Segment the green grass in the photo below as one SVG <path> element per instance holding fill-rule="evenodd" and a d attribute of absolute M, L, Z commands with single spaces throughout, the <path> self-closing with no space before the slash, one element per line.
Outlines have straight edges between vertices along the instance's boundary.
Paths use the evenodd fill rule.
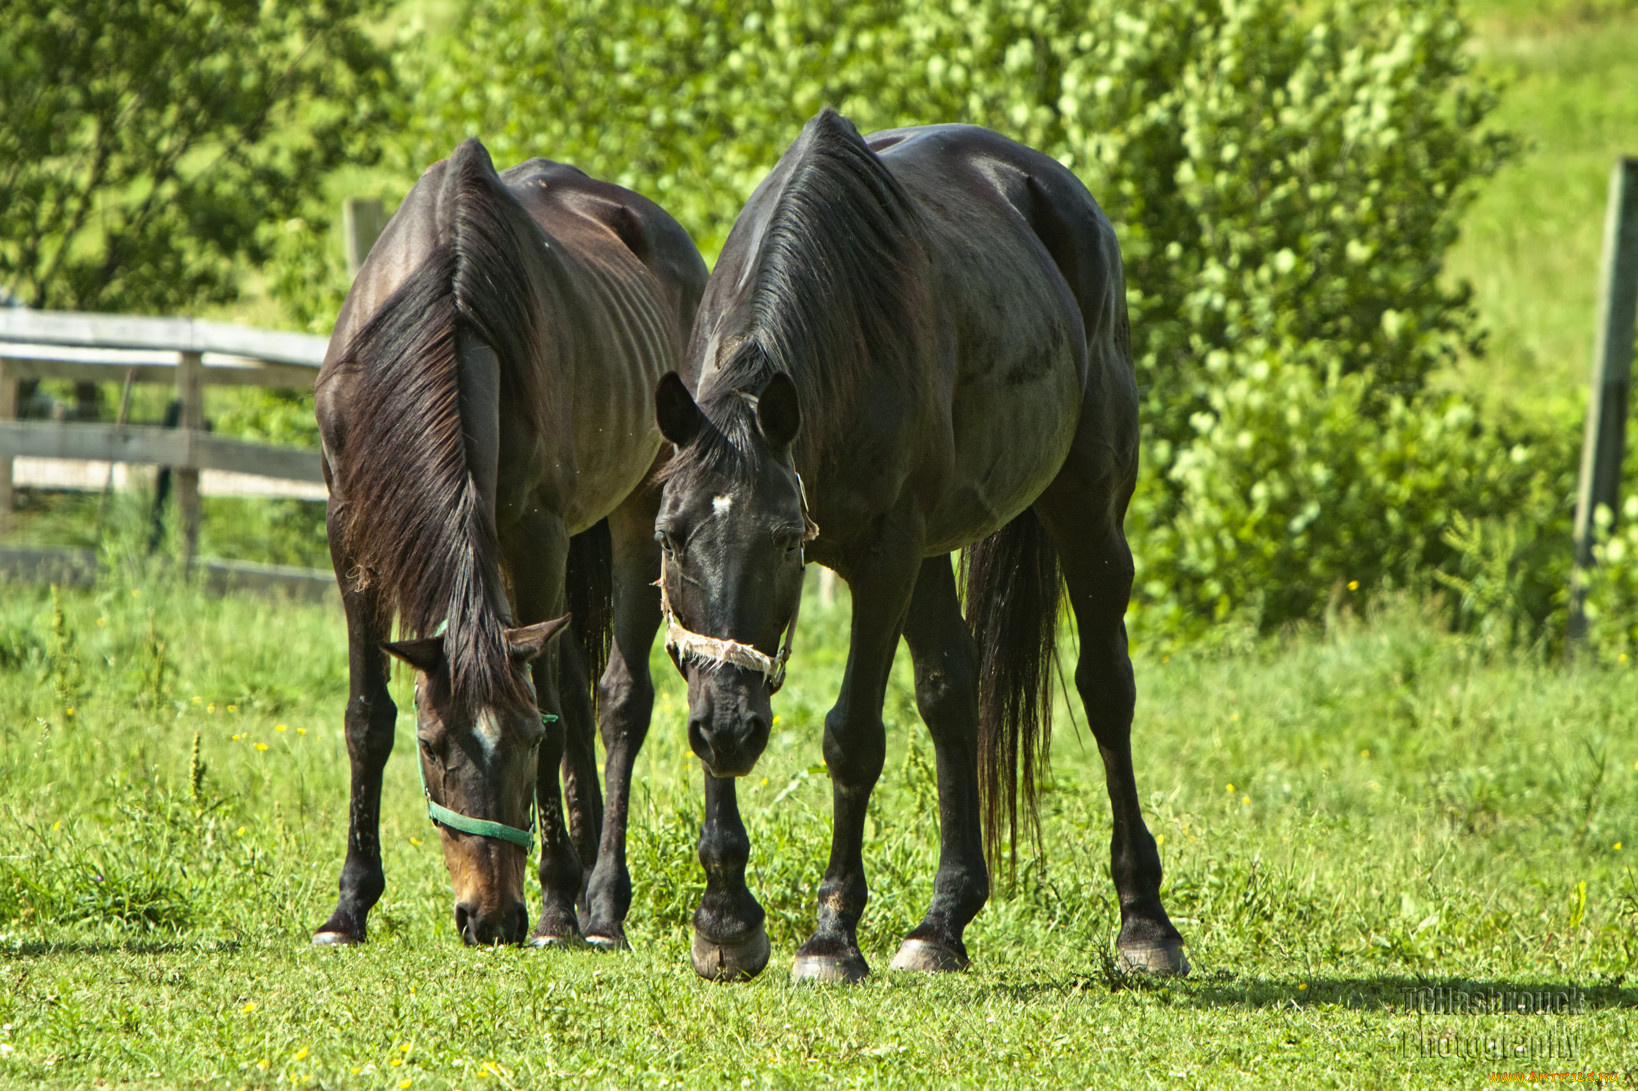
<path fill-rule="evenodd" d="M 1484 188 L 1464 222 L 1464 237 L 1447 264 L 1451 274 L 1472 282 L 1481 321 L 1491 334 L 1488 358 L 1464 363 L 1457 369 L 1460 383 L 1490 402 L 1507 404 L 1545 423 L 1575 429 L 1586 402 L 1610 171 L 1618 156 L 1638 156 L 1638 6 L 1629 0 L 1469 0 L 1480 73 L 1500 83 L 1504 94 L 1492 122 L 1522 140 L 1520 155 Z"/>
<path fill-rule="evenodd" d="M 687 966 L 688 921 L 702 885 L 694 855 L 700 776 L 684 742 L 681 687 L 663 658 L 656 728 L 641 759 L 630 854 L 637 887 L 629 955 L 464 950 L 454 936 L 446 879 L 403 744 L 388 768 L 383 824 L 388 887 L 363 950 L 311 950 L 307 935 L 330 911 L 345 831 L 344 637 L 339 618 L 323 608 L 206 597 L 161 572 L 116 572 L 97 591 L 63 594 L 57 625 L 48 590 L 9 586 L 0 616 L 0 886 L 0 1084 L 127 1082 L 141 1086 L 488 1087 L 572 1080 L 600 1085 L 1044 1085 L 1473 1086 L 1493 1071 L 1626 1070 L 1638 1066 L 1630 975 L 1638 952 L 1638 889 L 1628 861 L 1638 849 L 1638 748 L 1629 732 L 1638 674 L 1626 664 L 1565 670 L 1483 653 L 1402 604 L 1234 658 L 1140 658 L 1139 786 L 1168 871 L 1165 895 L 1196 967 L 1188 981 L 1155 985 L 1119 976 L 1108 957 L 1118 917 L 1107 875 L 1108 813 L 1095 749 L 1061 716 L 1044 820 L 1049 862 L 1026 864 L 969 929 L 973 971 L 938 981 L 879 973 L 860 988 L 792 988 L 788 960 L 806 933 L 829 834 L 828 786 L 818 759 L 817 727 L 839 681 L 846 611 L 809 606 L 769 751 L 741 793 L 753 843 L 750 883 L 767 908 L 775 961 L 749 986 L 706 985 Z M 929 899 L 933 856 L 931 757 L 901 663 L 885 707 L 892 747 L 866 843 L 872 894 L 861 943 L 879 972 Z M 1483 995 L 1573 990 L 1586 1010 L 1554 1014 L 1416 1013 L 1410 989 L 1441 986 Z M 1525 1036 L 1576 1048 L 1574 1058 L 1530 1061 L 1420 1055 Z M 204 773 L 189 776 L 196 734 Z"/>

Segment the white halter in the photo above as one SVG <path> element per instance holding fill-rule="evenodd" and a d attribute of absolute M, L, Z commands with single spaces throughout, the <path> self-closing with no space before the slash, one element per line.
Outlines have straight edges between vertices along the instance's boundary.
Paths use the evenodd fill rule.
<path fill-rule="evenodd" d="M 657 585 L 660 589 L 662 610 L 666 623 L 665 646 L 680 670 L 685 662 L 692 661 L 707 670 L 717 670 L 726 664 L 761 673 L 772 696 L 781 687 L 790 655 L 801 599 L 784 632 L 781 646 L 777 656 L 770 656 L 750 645 L 729 639 L 706 636 L 688 630 L 677 621 L 666 590 L 666 560 L 662 552 L 662 573 Z M 802 561 L 805 565 L 805 544 L 818 536 L 820 529 L 810 516 L 802 478 L 797 474 L 804 530 Z"/>

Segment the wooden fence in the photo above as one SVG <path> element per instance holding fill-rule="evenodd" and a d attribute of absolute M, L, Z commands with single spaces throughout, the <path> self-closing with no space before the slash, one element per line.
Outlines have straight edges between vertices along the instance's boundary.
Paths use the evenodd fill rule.
<path fill-rule="evenodd" d="M 206 386 L 254 386 L 311 391 L 327 346 L 327 338 L 185 319 L 0 309 L 0 524 L 8 520 L 14 505 L 14 465 L 17 458 L 84 460 L 107 464 L 130 463 L 171 467 L 184 531 L 186 562 L 192 563 L 198 544 L 201 472 L 220 471 L 301 486 L 298 491 L 316 497 L 324 479 L 318 451 L 259 444 L 212 435 L 206 428 L 204 396 Z M 111 424 L 17 419 L 19 382 L 32 379 L 66 380 L 81 383 L 121 383 L 125 391 L 119 420 Z M 123 408 L 135 383 L 174 386 L 180 411 L 176 428 L 126 424 Z"/>

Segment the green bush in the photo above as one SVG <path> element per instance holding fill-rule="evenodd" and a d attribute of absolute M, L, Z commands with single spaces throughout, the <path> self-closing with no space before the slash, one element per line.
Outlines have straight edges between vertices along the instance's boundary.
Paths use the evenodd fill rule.
<path fill-rule="evenodd" d="M 1143 542 L 1134 616 L 1138 632 L 1154 636 L 1200 636 L 1215 622 L 1236 619 L 1259 627 L 1321 616 L 1330 606 L 1363 604 L 1371 594 L 1398 587 L 1448 591 L 1452 620 L 1507 645 L 1530 639 L 1561 604 L 1567 583 L 1571 453 L 1566 442 L 1547 436 L 1524 442 L 1480 418 L 1471 404 L 1449 394 L 1387 395 L 1373 408 L 1370 375 L 1342 372 L 1340 363 L 1307 365 L 1271 352 L 1258 357 L 1217 351 L 1205 360 L 1207 408 L 1193 415 L 1194 438 L 1180 446 L 1163 480 L 1147 479 L 1134 506 L 1139 518 L 1155 509 L 1151 494 L 1170 489 L 1179 500 L 1168 520 L 1130 526 Z"/>
<path fill-rule="evenodd" d="M 1618 523 L 1608 507 L 1599 506 L 1595 514 L 1596 544 L 1593 551 L 1597 565 L 1587 573 L 1585 607 L 1590 643 L 1606 657 L 1625 661 L 1638 653 L 1638 496 L 1629 496 L 1622 506 L 1622 518 Z M 1626 480 L 1634 480 L 1633 467 L 1629 464 Z"/>

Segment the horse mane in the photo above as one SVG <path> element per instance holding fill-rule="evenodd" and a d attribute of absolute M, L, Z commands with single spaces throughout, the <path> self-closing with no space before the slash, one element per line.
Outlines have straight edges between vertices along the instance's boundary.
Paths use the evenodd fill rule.
<path fill-rule="evenodd" d="M 927 264 L 928 229 L 915 203 L 847 119 L 827 106 L 808 123 L 781 161 L 791 168 L 768 216 L 746 295 L 731 309 L 741 323 L 729 351 L 698 396 L 711 424 L 668 469 L 668 475 L 701 463 L 742 478 L 754 423 L 755 396 L 776 371 L 789 374 L 797 388 L 803 423 L 797 440 L 798 456 L 819 451 L 825 437 L 835 436 L 868 391 L 866 382 L 911 381 L 919 371 L 908 358 L 924 341 L 923 267 Z"/>
<path fill-rule="evenodd" d="M 492 500 L 481 496 L 473 448 L 482 429 L 498 429 L 498 420 L 472 420 L 463 415 L 457 335 L 462 332 L 491 348 L 498 362 L 502 404 L 519 404 L 538 420 L 546 414 L 545 317 L 536 303 L 543 276 L 540 230 L 506 190 L 480 142 L 465 141 L 449 159 L 437 200 L 449 228 L 445 237 L 349 342 L 344 358 L 358 369 L 349 425 L 336 469 L 341 487 L 344 542 L 356 565 L 354 583 L 375 588 L 385 629 L 395 617 L 401 634 L 423 638 L 443 629 L 451 695 L 456 707 L 469 710 L 498 699 L 531 704 L 520 673 L 511 668 L 505 636 L 511 613 L 501 574 Z"/>

